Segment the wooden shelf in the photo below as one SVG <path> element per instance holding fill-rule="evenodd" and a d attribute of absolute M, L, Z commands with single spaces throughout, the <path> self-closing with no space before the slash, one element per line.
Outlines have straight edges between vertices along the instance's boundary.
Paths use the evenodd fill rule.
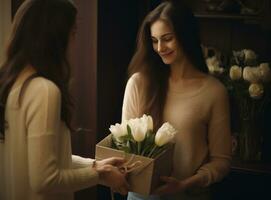
<path fill-rule="evenodd" d="M 214 19 L 218 19 L 235 20 L 241 20 L 249 22 L 259 23 L 261 19 L 261 17 L 260 16 L 248 15 L 225 14 L 209 13 L 195 13 L 195 15 L 197 18 Z"/>
<path fill-rule="evenodd" d="M 235 172 L 245 173 L 252 174 L 262 174 L 271 175 L 271 163 L 252 162 L 247 162 L 233 161 L 231 169 Z"/>

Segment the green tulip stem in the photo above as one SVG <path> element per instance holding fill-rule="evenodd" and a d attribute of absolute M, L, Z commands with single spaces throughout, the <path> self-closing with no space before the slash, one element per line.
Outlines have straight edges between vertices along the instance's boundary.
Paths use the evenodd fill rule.
<path fill-rule="evenodd" d="M 145 153 L 147 148 L 144 148 L 140 155 L 144 156 Z"/>
<path fill-rule="evenodd" d="M 150 159 L 152 155 L 157 147 L 157 145 L 154 145 L 154 146 L 148 155 L 149 158 L 150 156 Z"/>
<path fill-rule="evenodd" d="M 142 142 L 138 142 L 138 146 L 137 144 L 138 150 L 138 155 L 140 155 L 141 150 L 141 146 Z"/>

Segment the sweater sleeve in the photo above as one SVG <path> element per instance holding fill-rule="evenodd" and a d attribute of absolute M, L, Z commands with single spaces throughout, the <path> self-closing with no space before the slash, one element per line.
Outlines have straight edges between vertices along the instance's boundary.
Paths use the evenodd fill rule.
<path fill-rule="evenodd" d="M 132 75 L 128 81 L 126 85 L 126 87 L 124 95 L 122 111 L 122 121 L 124 120 L 128 120 L 132 118 L 140 117 L 140 102 L 139 83 L 139 78 L 140 78 L 138 73 L 137 73 L 133 75 Z"/>
<path fill-rule="evenodd" d="M 89 158 L 84 158 L 76 155 L 72 155 L 72 168 L 77 168 L 88 167 L 92 166 L 94 160 Z"/>
<path fill-rule="evenodd" d="M 202 176 L 203 180 L 203 186 L 207 186 L 212 183 L 217 182 L 224 178 L 230 170 L 231 156 L 231 140 L 230 125 L 229 102 L 226 89 L 221 85 L 216 91 L 216 95 L 214 95 L 215 99 L 211 109 L 211 113 L 210 118 L 208 125 L 208 135 L 209 157 L 209 161 L 200 168 L 197 173 Z"/>
<path fill-rule="evenodd" d="M 58 150 L 59 141 L 58 136 L 63 133 L 59 132 L 61 120 L 61 97 L 59 89 L 51 82 L 45 79 L 38 78 L 31 81 L 24 95 L 23 104 L 26 110 L 26 120 L 28 147 L 28 158 L 30 185 L 33 190 L 40 193 L 46 192 L 47 193 L 54 193 L 70 191 L 74 191 L 92 186 L 98 183 L 98 173 L 89 166 L 83 165 L 75 169 L 63 169 L 59 167 L 58 162 L 59 153 Z"/>

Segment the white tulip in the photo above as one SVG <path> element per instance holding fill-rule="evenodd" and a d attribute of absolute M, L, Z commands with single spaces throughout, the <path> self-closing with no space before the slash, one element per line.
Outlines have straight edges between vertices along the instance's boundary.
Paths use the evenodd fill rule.
<path fill-rule="evenodd" d="M 207 65 L 209 73 L 212 74 L 216 73 L 215 72 L 215 66 L 211 65 Z"/>
<path fill-rule="evenodd" d="M 249 93 L 251 98 L 258 99 L 262 97 L 264 92 L 264 89 L 262 84 L 256 83 L 252 83 L 249 87 Z"/>
<path fill-rule="evenodd" d="M 239 80 L 242 76 L 242 68 L 236 65 L 233 65 L 230 69 L 230 78 L 233 80 Z"/>
<path fill-rule="evenodd" d="M 219 64 L 219 61 L 216 56 L 213 56 L 206 59 L 206 63 L 209 67 L 209 65 L 212 66 L 219 66 L 220 62 Z"/>
<path fill-rule="evenodd" d="M 216 59 L 218 58 L 214 56 L 206 59 L 206 64 L 208 68 L 210 74 L 221 74 L 225 71 L 224 70 L 221 66 L 220 68 L 220 63 L 218 59 Z"/>
<path fill-rule="evenodd" d="M 147 130 L 153 131 L 153 120 L 151 116 L 149 115 L 144 114 L 140 119 L 142 120 L 142 123 L 146 123 L 147 125 Z"/>
<path fill-rule="evenodd" d="M 244 80 L 245 80 L 251 83 L 255 83 L 259 81 L 261 79 L 261 75 L 260 70 L 256 67 L 250 67 L 248 66 L 244 68 L 243 71 L 243 76 Z"/>
<path fill-rule="evenodd" d="M 166 144 L 174 139 L 175 135 L 177 132 L 177 130 L 173 128 L 173 126 L 169 123 L 167 122 L 163 124 L 158 130 L 155 136 L 155 144 L 160 147 Z"/>
<path fill-rule="evenodd" d="M 121 138 L 122 137 L 128 134 L 127 129 L 127 122 L 123 122 L 122 124 L 116 123 L 115 125 L 111 125 L 109 129 L 110 131 L 117 140 L 117 141 L 121 142 L 122 141 Z"/>
<path fill-rule="evenodd" d="M 257 58 L 257 56 L 253 50 L 248 49 L 244 49 L 243 51 L 244 55 L 244 59 L 245 63 L 251 62 L 256 60 Z"/>
<path fill-rule="evenodd" d="M 225 71 L 224 68 L 220 67 L 216 65 L 207 65 L 209 73 L 212 74 L 221 74 Z"/>
<path fill-rule="evenodd" d="M 136 142 L 142 142 L 145 138 L 148 128 L 148 124 L 146 123 L 142 120 L 138 118 L 134 118 L 136 119 L 130 119 L 128 122 L 129 125 L 131 129 L 131 133 L 133 137 Z"/>
<path fill-rule="evenodd" d="M 266 82 L 267 82 L 271 81 L 271 73 L 269 65 L 269 63 L 261 63 L 259 67 L 260 72 L 262 80 Z"/>

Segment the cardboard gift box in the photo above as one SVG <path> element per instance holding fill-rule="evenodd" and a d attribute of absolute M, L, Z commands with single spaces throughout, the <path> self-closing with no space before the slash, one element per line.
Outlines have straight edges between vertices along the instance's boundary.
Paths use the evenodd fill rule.
<path fill-rule="evenodd" d="M 128 173 L 128 181 L 130 185 L 130 191 L 138 193 L 144 195 L 150 195 L 158 187 L 164 183 L 160 181 L 160 176 L 170 176 L 172 171 L 173 159 L 173 155 L 174 145 L 172 142 L 167 149 L 162 152 L 154 158 L 150 158 L 138 155 L 126 153 L 122 151 L 115 149 L 111 148 L 112 144 L 112 135 L 110 134 L 97 144 L 96 145 L 96 150 L 95 159 L 99 160 L 111 157 L 125 157 L 130 164 L 135 163 L 139 164 L 134 168 L 134 170 Z"/>

